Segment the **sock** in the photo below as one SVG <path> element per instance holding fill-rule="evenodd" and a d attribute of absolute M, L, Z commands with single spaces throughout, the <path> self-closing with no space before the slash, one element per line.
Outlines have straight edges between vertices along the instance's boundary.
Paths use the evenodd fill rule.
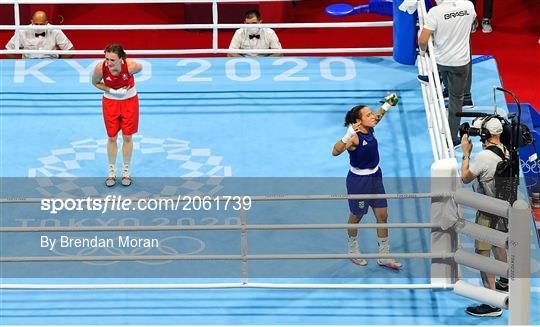
<path fill-rule="evenodd" d="M 122 174 L 128 176 L 129 176 L 129 164 L 124 162 L 122 166 Z"/>
<path fill-rule="evenodd" d="M 349 236 L 348 241 L 349 254 L 350 253 L 354 253 L 359 252 L 359 248 L 357 240 L 357 237 L 353 237 Z"/>
<path fill-rule="evenodd" d="M 116 165 L 113 164 L 109 164 L 109 169 L 108 176 L 111 177 L 116 177 Z"/>
<path fill-rule="evenodd" d="M 387 253 L 389 252 L 389 248 L 388 237 L 384 237 L 384 238 L 379 237 L 378 242 L 379 248 L 379 252 L 382 253 Z"/>

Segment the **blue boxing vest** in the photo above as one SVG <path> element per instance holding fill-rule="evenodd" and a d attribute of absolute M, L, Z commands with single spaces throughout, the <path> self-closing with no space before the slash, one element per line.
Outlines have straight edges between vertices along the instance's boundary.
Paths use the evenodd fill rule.
<path fill-rule="evenodd" d="M 379 164 L 379 160 L 378 143 L 374 135 L 374 129 L 369 127 L 368 133 L 357 132 L 357 134 L 359 141 L 357 148 L 353 151 L 348 150 L 350 158 L 350 166 L 359 169 L 373 169 Z"/>

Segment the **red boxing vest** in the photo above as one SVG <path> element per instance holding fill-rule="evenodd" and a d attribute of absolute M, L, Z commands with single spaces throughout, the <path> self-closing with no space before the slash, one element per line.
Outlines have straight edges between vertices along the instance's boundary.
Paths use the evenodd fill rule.
<path fill-rule="evenodd" d="M 107 66 L 104 60 L 102 64 L 103 80 L 105 85 L 113 89 L 117 89 L 125 87 L 132 88 L 135 84 L 133 75 L 129 74 L 126 60 L 125 59 L 121 66 L 121 72 L 117 75 L 112 75 Z"/>

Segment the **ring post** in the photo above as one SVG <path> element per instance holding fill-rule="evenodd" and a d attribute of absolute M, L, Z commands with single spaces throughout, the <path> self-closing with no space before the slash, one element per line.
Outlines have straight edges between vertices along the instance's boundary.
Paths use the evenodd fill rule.
<path fill-rule="evenodd" d="M 400 10 L 399 7 L 405 0 L 395 0 L 393 3 L 393 57 L 396 62 L 407 65 L 414 65 L 416 61 L 416 40 L 417 32 L 416 25 L 418 17 L 417 13 L 411 14 Z"/>
<path fill-rule="evenodd" d="M 431 165 L 431 193 L 447 193 L 454 192 L 457 188 L 457 184 L 458 164 L 456 158 L 449 158 L 436 161 Z M 445 259 L 432 259 L 431 264 L 431 285 L 448 285 L 453 284 L 457 281 L 458 273 L 458 264 L 451 258 Z M 448 222 L 457 218 L 448 216 L 457 214 L 457 207 L 451 197 L 442 197 L 440 198 L 432 198 L 431 209 L 431 223 L 449 227 Z M 433 228 L 431 235 L 431 252 L 440 252 L 453 253 L 457 250 L 458 240 L 457 234 L 453 228 Z"/>
<path fill-rule="evenodd" d="M 508 260 L 510 264 L 509 281 L 509 325 L 530 325 L 530 292 L 531 288 L 530 277 L 530 269 L 531 265 L 530 254 L 530 238 L 531 232 L 530 209 L 525 201 L 521 200 L 517 200 L 510 209 L 509 220 L 509 229 Z"/>
<path fill-rule="evenodd" d="M 241 253 L 242 259 L 241 263 L 242 281 L 242 285 L 247 285 L 248 281 L 248 258 L 247 260 L 248 252 L 248 245 L 247 222 L 247 211 L 242 207 L 240 211 L 241 233 L 240 235 L 241 239 Z"/>

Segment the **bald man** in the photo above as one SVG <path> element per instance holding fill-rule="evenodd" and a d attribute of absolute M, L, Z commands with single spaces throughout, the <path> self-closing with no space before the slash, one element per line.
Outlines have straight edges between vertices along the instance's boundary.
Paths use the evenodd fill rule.
<path fill-rule="evenodd" d="M 54 50 L 58 49 L 65 50 L 73 50 L 74 48 L 72 43 L 60 29 L 48 30 L 38 28 L 31 30 L 22 30 L 19 34 L 19 45 L 20 49 L 31 50 Z M 46 13 L 42 11 L 36 11 L 32 17 L 30 25 L 35 27 L 49 25 Z M 23 54 L 22 59 L 40 58 L 58 58 L 59 56 L 55 54 Z M 13 50 L 16 48 L 15 43 L 15 34 L 6 45 L 6 49 Z M 7 58 L 12 59 L 16 59 L 18 55 L 10 54 L 6 54 Z M 73 55 L 63 55 L 62 58 L 71 58 Z"/>

